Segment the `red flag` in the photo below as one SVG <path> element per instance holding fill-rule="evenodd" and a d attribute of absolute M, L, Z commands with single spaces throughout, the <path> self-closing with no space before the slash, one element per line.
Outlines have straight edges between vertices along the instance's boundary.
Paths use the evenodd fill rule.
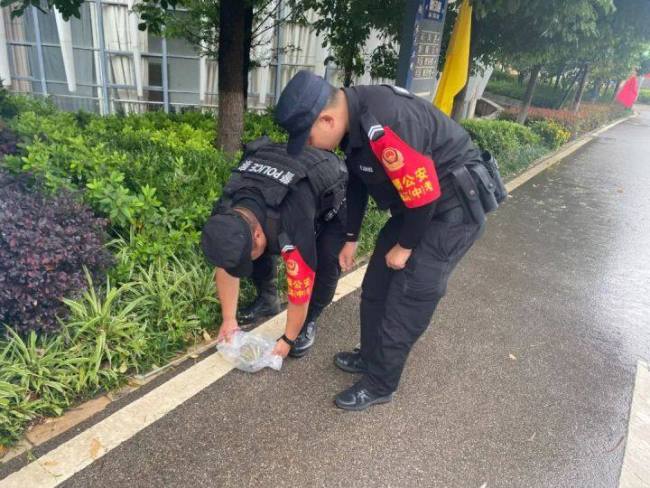
<path fill-rule="evenodd" d="M 622 88 L 617 95 L 616 100 L 627 108 L 631 108 L 635 102 L 638 96 L 639 92 L 639 83 L 637 77 L 633 75 L 626 81 Z"/>

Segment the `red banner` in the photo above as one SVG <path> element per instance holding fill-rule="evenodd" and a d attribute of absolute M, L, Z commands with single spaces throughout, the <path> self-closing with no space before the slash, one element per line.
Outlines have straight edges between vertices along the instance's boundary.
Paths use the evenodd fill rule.
<path fill-rule="evenodd" d="M 616 98 L 617 101 L 627 108 L 631 108 L 634 104 L 639 94 L 639 83 L 637 77 L 633 75 L 627 80 L 617 95 Z"/>

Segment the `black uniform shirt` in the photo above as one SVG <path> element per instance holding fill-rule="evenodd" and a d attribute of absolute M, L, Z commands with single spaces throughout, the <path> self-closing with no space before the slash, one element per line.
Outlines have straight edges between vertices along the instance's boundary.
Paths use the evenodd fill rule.
<path fill-rule="evenodd" d="M 390 209 L 393 214 L 404 213 L 404 222 L 398 241 L 402 247 L 412 249 L 418 245 L 435 210 L 436 202 L 410 209 L 405 206 L 383 167 L 370 148 L 368 136 L 361 126 L 360 117 L 364 111 L 369 111 L 381 125 L 390 127 L 399 137 L 416 150 L 433 160 L 438 174 L 443 175 L 446 168 L 459 162 L 480 160 L 480 153 L 462 127 L 425 100 L 417 97 L 405 90 L 385 85 L 344 88 L 347 99 L 349 115 L 349 131 L 341 146 L 345 150 L 349 176 L 347 199 L 348 212 L 347 225 L 347 240 L 357 241 L 369 194 L 381 209 Z"/>
<path fill-rule="evenodd" d="M 276 229 L 270 229 L 268 220 L 262 219 L 261 223 L 268 240 L 266 252 L 271 254 L 280 253 L 285 263 L 287 272 L 288 298 L 290 302 L 300 304 L 308 302 L 310 298 L 317 266 L 316 233 L 317 211 L 318 203 L 308 181 L 302 179 L 286 196 L 278 209 L 279 217 Z M 247 207 L 246 201 L 250 200 L 253 190 L 246 188 L 239 191 L 232 196 L 232 207 L 240 206 Z"/>

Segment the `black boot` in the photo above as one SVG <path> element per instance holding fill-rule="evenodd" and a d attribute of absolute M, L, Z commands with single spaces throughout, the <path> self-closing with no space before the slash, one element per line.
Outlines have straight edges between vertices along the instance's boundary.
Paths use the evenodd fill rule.
<path fill-rule="evenodd" d="M 315 320 L 307 320 L 300 333 L 296 339 L 295 344 L 290 350 L 289 355 L 294 358 L 300 358 L 307 354 L 307 353 L 314 343 L 317 329 L 317 324 Z"/>
<path fill-rule="evenodd" d="M 252 304 L 238 311 L 238 321 L 240 325 L 246 325 L 254 323 L 263 318 L 278 314 L 281 310 L 280 302 L 276 293 L 263 292 L 258 295 L 258 296 Z"/>
<path fill-rule="evenodd" d="M 334 364 L 341 370 L 351 373 L 365 373 L 367 369 L 366 363 L 361 357 L 359 348 L 355 348 L 352 352 L 346 352 L 348 351 L 337 353 L 334 357 Z"/>
<path fill-rule="evenodd" d="M 362 381 L 360 381 L 348 389 L 338 394 L 335 398 L 335 405 L 343 410 L 358 411 L 364 410 L 369 407 L 376 404 L 386 403 L 392 401 L 393 394 L 381 395 L 374 392 L 364 385 Z"/>

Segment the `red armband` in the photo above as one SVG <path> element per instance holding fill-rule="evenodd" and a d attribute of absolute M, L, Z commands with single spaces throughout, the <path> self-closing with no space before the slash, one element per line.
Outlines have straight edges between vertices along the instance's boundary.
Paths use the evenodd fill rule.
<path fill-rule="evenodd" d="M 288 301 L 294 304 L 303 304 L 309 302 L 314 283 L 315 273 L 304 260 L 297 248 L 293 248 L 281 254 L 285 262 L 288 288 Z"/>
<path fill-rule="evenodd" d="M 390 127 L 384 126 L 383 135 L 374 140 L 370 136 L 370 143 L 372 151 L 383 166 L 405 205 L 409 208 L 417 208 L 428 204 L 438 199 L 442 195 L 434 163 L 431 159 L 420 153 L 403 141 Z M 381 126 L 375 126 L 378 130 Z"/>

